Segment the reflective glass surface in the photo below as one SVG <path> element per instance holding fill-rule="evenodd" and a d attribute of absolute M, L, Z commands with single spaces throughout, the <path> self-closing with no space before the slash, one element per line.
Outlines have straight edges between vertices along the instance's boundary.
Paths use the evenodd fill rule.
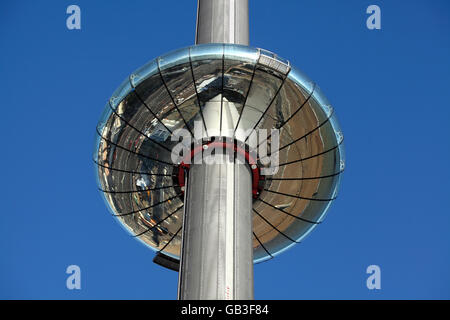
<path fill-rule="evenodd" d="M 194 122 L 199 120 L 204 131 L 203 137 L 223 136 L 225 124 L 230 125 L 233 130 L 268 129 L 268 134 L 265 139 L 257 141 L 259 145 L 268 142 L 267 154 L 257 153 L 258 166 L 262 167 L 269 157 L 278 157 L 279 164 L 277 172 L 265 175 L 261 193 L 253 204 L 253 232 L 254 262 L 263 262 L 302 240 L 323 220 L 330 205 L 337 195 L 341 174 L 345 167 L 343 136 L 335 111 L 318 86 L 300 71 L 272 52 L 240 45 L 222 44 L 204 44 L 176 50 L 151 61 L 131 74 L 112 95 L 104 109 L 98 124 L 93 157 L 96 164 L 97 183 L 111 212 L 129 232 L 151 248 L 177 259 L 180 253 L 183 212 L 183 190 L 179 184 L 177 164 L 172 162 L 171 152 L 178 141 L 172 141 L 171 136 L 176 129 L 186 128 L 190 135 L 194 132 Z M 275 142 L 270 129 L 279 129 L 279 151 L 269 148 Z M 247 136 L 235 134 L 234 138 L 244 143 L 249 143 Z M 220 109 L 211 109 L 211 101 L 220 102 Z"/>

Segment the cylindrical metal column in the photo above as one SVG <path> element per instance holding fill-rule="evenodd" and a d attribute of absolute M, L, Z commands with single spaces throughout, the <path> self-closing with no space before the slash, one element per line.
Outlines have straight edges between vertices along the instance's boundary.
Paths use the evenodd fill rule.
<path fill-rule="evenodd" d="M 225 155 L 216 155 L 205 156 L 202 164 L 192 164 L 189 171 L 186 188 L 178 295 L 179 299 L 193 300 L 202 299 L 253 299 L 252 193 L 252 176 L 248 164 L 239 164 Z M 196 43 L 234 43 L 248 45 L 248 0 L 198 0 Z M 218 133 L 233 132 L 238 113 L 234 105 L 219 95 L 206 104 L 203 113 L 208 130 Z M 218 163 L 219 157 L 222 162 Z"/>
<path fill-rule="evenodd" d="M 209 43 L 231 43 L 249 45 L 249 25 L 248 0 L 198 0 L 197 15 L 196 40 L 196 44 Z"/>
<path fill-rule="evenodd" d="M 188 300 L 207 299 L 219 299 L 223 300 L 240 299 L 253 299 L 253 275 L 252 220 L 251 209 L 252 205 L 250 168 L 244 164 L 236 164 L 221 154 L 222 164 L 207 164 L 191 165 L 188 179 L 185 209 L 181 267 L 180 271 L 179 298 Z M 210 161 L 211 157 L 203 160 Z"/>

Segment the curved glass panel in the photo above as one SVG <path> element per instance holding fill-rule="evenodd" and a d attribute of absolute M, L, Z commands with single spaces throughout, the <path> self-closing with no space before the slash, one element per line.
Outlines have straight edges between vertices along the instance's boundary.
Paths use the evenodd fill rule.
<path fill-rule="evenodd" d="M 291 66 L 291 69 L 287 77 L 296 83 L 303 88 L 303 90 L 309 93 L 313 92 L 313 89 L 315 85 L 315 83 L 308 77 L 302 72 L 293 66 Z"/>
<path fill-rule="evenodd" d="M 225 58 L 223 63 L 224 67 L 224 73 L 223 96 L 229 102 L 233 103 L 236 113 L 232 128 L 234 130 L 239 120 L 239 114 L 241 114 L 244 105 L 248 98 L 250 87 L 254 77 L 255 69 L 259 54 L 258 50 L 249 48 L 244 46 L 232 45 L 225 45 L 225 49 L 224 54 Z"/>
<path fill-rule="evenodd" d="M 164 84 L 161 74 L 159 72 L 149 77 L 138 86 L 136 87 L 134 92 L 144 108 L 147 108 L 152 115 L 160 125 L 160 129 L 164 131 L 169 135 L 178 128 L 183 128 L 184 123 L 178 111 L 173 103 L 172 97 L 170 96 L 169 92 Z"/>
<path fill-rule="evenodd" d="M 106 124 L 112 113 L 112 109 L 108 107 L 110 106 L 108 101 L 103 109 L 103 110 L 96 128 L 95 141 L 94 143 L 93 158 L 94 161 L 97 162 L 99 157 L 99 154 L 101 154 L 101 147 L 100 149 L 101 140 L 100 136 L 96 133 L 98 132 L 102 133 L 105 129 Z"/>
<path fill-rule="evenodd" d="M 227 136 L 246 143 L 246 135 L 240 135 L 237 129 L 263 129 L 267 132 L 258 139 L 259 147 L 267 142 L 267 148 L 258 148 L 258 164 L 261 168 L 278 159 L 278 169 L 264 175 L 264 181 L 259 182 L 262 189 L 253 206 L 253 243 L 255 264 L 270 259 L 303 239 L 324 219 L 332 201 L 336 198 L 342 171 L 345 167 L 343 135 L 332 106 L 317 85 L 286 60 L 269 51 L 231 44 L 204 44 L 176 50 L 151 61 L 131 74 L 112 95 L 99 120 L 94 146 L 93 158 L 96 163 L 97 184 L 108 207 L 124 228 L 147 246 L 177 259 L 180 253 L 183 210 L 183 190 L 179 184 L 177 164 L 172 162 L 171 153 L 178 143 L 170 138 L 176 129 L 187 129 L 191 135 L 195 130 L 194 121 L 201 121 L 204 129 L 201 137 L 210 139 L 216 136 Z M 271 130 L 279 130 L 279 150 L 274 149 L 276 132 Z M 235 132 L 225 133 L 224 128 Z"/>
<path fill-rule="evenodd" d="M 134 88 L 135 87 L 136 87 L 145 80 L 149 77 L 159 72 L 158 69 L 158 65 L 157 60 L 152 60 L 140 68 L 133 72 L 130 76 L 130 82 Z"/>
<path fill-rule="evenodd" d="M 253 255 L 253 259 L 255 264 L 263 262 L 271 259 L 274 257 L 267 250 L 263 245 L 257 236 L 254 233 L 253 240 L 253 249 L 254 247 Z"/>
<path fill-rule="evenodd" d="M 317 102 L 320 106 L 329 106 L 330 104 L 330 103 L 326 97 L 322 92 L 321 88 L 317 85 L 316 85 L 313 93 L 313 97 Z"/>
<path fill-rule="evenodd" d="M 223 59 L 224 51 L 224 45 L 220 44 L 205 44 L 203 45 L 195 46 L 190 49 L 192 71 L 196 89 L 198 102 L 202 112 L 200 115 L 206 128 L 206 132 L 208 136 L 220 136 L 220 122 L 216 120 L 216 113 L 220 113 L 220 110 L 213 110 L 210 105 L 205 111 L 206 104 L 214 99 L 222 100 L 221 94 L 224 87 L 224 63 Z"/>
<path fill-rule="evenodd" d="M 251 85 L 246 99 L 245 104 L 240 113 L 240 121 L 236 129 L 246 130 L 255 128 L 260 121 L 264 114 L 271 105 L 273 101 L 276 97 L 284 81 L 284 75 L 276 71 L 273 71 L 262 65 L 258 64 L 254 72 Z"/>
<path fill-rule="evenodd" d="M 234 60 L 248 63 L 252 64 L 256 64 L 259 58 L 259 53 L 258 49 L 242 45 L 232 44 L 224 44 L 224 56 L 225 60 Z"/>
<path fill-rule="evenodd" d="M 183 121 L 191 131 L 194 129 L 194 125 L 193 121 L 195 116 L 200 113 L 197 95 L 193 77 L 189 55 L 189 48 L 186 48 L 173 52 L 158 59 L 160 69 L 164 84 L 166 87 Z"/>
<path fill-rule="evenodd" d="M 167 54 L 162 56 L 157 59 L 158 61 L 160 71 L 161 71 L 189 63 L 189 46 L 188 48 L 184 48 L 173 51 Z"/>
<path fill-rule="evenodd" d="M 207 44 L 202 44 L 190 47 L 190 56 L 192 61 L 212 60 L 221 59 L 223 58 L 224 50 L 224 45 L 222 44 L 209 43 Z"/>
<path fill-rule="evenodd" d="M 112 95 L 109 101 L 111 106 L 114 110 L 120 102 L 125 98 L 132 89 L 129 79 L 130 78 L 126 78 L 122 83 L 115 91 Z"/>

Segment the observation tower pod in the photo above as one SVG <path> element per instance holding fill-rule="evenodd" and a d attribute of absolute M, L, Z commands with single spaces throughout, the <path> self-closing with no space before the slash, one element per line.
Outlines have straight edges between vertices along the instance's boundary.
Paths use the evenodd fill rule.
<path fill-rule="evenodd" d="M 248 0 L 200 0 L 198 4 L 196 45 L 174 51 L 156 58 L 134 72 L 122 83 L 109 100 L 98 124 L 94 155 L 98 185 L 111 212 L 132 235 L 157 252 L 154 262 L 179 272 L 178 299 L 253 299 L 253 264 L 268 260 L 305 238 L 323 220 L 332 201 L 336 198 L 344 161 L 343 135 L 332 107 L 317 85 L 288 61 L 269 51 L 248 46 Z"/>

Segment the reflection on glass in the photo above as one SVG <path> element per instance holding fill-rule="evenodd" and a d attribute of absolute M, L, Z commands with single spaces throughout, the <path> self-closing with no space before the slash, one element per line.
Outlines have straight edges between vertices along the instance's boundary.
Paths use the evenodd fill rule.
<path fill-rule="evenodd" d="M 252 129 L 257 125 L 264 113 L 270 106 L 283 82 L 283 79 L 281 75 L 275 72 L 267 73 L 267 69 L 261 66 L 257 66 L 253 76 L 252 83 L 250 87 L 247 99 L 240 116 L 241 116 L 240 121 L 238 125 L 238 129 L 245 130 Z"/>
<path fill-rule="evenodd" d="M 112 95 L 98 123 L 93 156 L 96 163 L 96 175 L 99 189 L 104 190 L 103 197 L 109 208 L 124 228 L 154 250 L 161 251 L 176 259 L 180 253 L 183 210 L 183 194 L 177 180 L 178 169 L 171 159 L 171 150 L 178 141 L 171 141 L 172 134 L 176 129 L 185 128 L 193 131 L 194 121 L 201 120 L 206 127 L 206 137 L 223 134 L 218 128 L 226 122 L 214 120 L 216 114 L 228 109 L 234 129 L 280 129 L 279 169 L 277 173 L 264 177 L 263 190 L 253 205 L 254 262 L 266 261 L 305 238 L 324 218 L 332 201 L 337 195 L 341 173 L 345 167 L 343 135 L 332 106 L 318 86 L 286 60 L 269 51 L 230 44 L 204 44 L 174 51 L 151 61 L 131 74 Z M 220 101 L 220 109 L 209 108 L 213 101 Z M 269 134 L 267 159 L 273 138 Z M 259 164 L 266 158 L 260 153 Z M 234 136 L 244 142 L 245 136 Z"/>
<path fill-rule="evenodd" d="M 158 65 L 157 60 L 153 60 L 151 61 L 135 71 L 130 75 L 130 82 L 134 88 L 138 86 L 141 82 L 145 80 L 149 77 L 157 73 L 158 73 Z"/>

